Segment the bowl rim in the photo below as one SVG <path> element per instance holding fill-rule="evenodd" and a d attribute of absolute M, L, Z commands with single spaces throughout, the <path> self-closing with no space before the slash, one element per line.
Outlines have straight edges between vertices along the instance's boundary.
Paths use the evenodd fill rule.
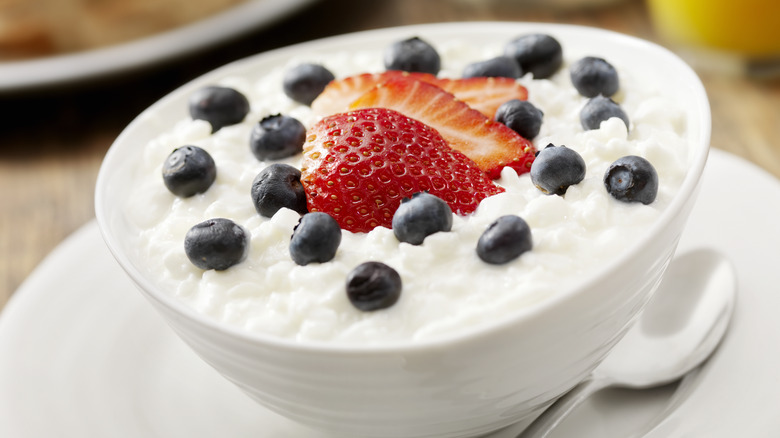
<path fill-rule="evenodd" d="M 166 95 L 141 113 L 123 130 L 108 150 L 98 173 L 95 192 L 95 209 L 97 222 L 102 236 L 108 248 L 121 267 L 148 298 L 194 323 L 220 335 L 229 337 L 251 345 L 271 347 L 291 352 L 312 352 L 367 356 L 409 353 L 474 341 L 527 320 L 543 316 L 548 310 L 581 293 L 629 261 L 674 220 L 685 204 L 695 197 L 708 156 L 711 131 L 711 112 L 705 88 L 692 68 L 671 51 L 653 42 L 613 31 L 581 25 L 549 23 L 493 21 L 474 21 L 407 25 L 355 32 L 322 38 L 279 48 L 234 61 L 187 82 Z M 530 32 L 559 33 L 585 32 L 643 50 L 648 50 L 672 63 L 680 76 L 680 80 L 688 83 L 697 97 L 698 117 L 697 125 L 701 133 L 701 141 L 692 150 L 687 173 L 677 193 L 645 235 L 625 252 L 623 257 L 612 259 L 601 269 L 590 274 L 576 287 L 563 290 L 531 306 L 525 307 L 495 321 L 477 325 L 472 329 L 421 340 L 395 340 L 380 344 L 356 344 L 321 341 L 302 341 L 248 330 L 216 320 L 195 310 L 176 297 L 158 289 L 150 279 L 146 278 L 121 249 L 116 237 L 110 233 L 110 216 L 104 202 L 108 195 L 106 182 L 120 147 L 145 120 L 145 115 L 195 85 L 261 58 L 268 58 L 358 39 L 388 40 L 415 33 L 429 35 L 450 36 L 458 32 L 484 32 L 487 27 L 489 33 L 508 33 L 512 29 L 517 36 Z"/>

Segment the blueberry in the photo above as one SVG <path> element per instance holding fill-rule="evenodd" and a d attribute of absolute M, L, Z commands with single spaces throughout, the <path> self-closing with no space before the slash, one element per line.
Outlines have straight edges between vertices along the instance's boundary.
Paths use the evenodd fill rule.
<path fill-rule="evenodd" d="M 530 229 L 527 223 L 523 219 L 518 216 L 510 215 L 500 217 L 488 227 L 478 240 L 477 249 L 477 253 L 480 258 L 487 263 L 494 264 L 503 264 L 511 261 L 515 259 L 525 252 L 531 250 L 532 246 L 532 238 Z"/>
<path fill-rule="evenodd" d="M 560 67 L 563 61 L 562 48 L 559 42 L 551 36 L 543 34 L 529 34 L 517 38 L 509 42 L 505 47 L 505 56 L 515 59 L 523 73 L 532 72 L 534 79 L 543 79 L 552 76 Z"/>
<path fill-rule="evenodd" d="M 330 71 L 321 65 L 308 63 L 304 63 L 292 68 L 285 72 L 283 79 L 283 92 L 290 98 L 295 101 L 309 106 L 313 101 L 335 77 Z"/>
<path fill-rule="evenodd" d="M 347 296 L 352 304 L 361 311 L 372 311 L 390 307 L 398 301 L 402 288 L 401 278 L 397 271 L 385 264 L 373 261 L 364 263 L 358 266 L 348 274 L 346 285 Z"/>
<path fill-rule="evenodd" d="M 384 55 L 384 65 L 387 70 L 400 70 L 410 72 L 418 72 L 429 73 L 434 75 L 438 74 L 440 67 L 440 57 L 437 51 L 427 42 L 417 37 L 413 37 L 408 39 L 395 42 L 386 49 Z"/>
<path fill-rule="evenodd" d="M 300 180 L 301 176 L 301 171 L 290 165 L 279 163 L 274 163 L 261 171 L 253 181 L 251 189 L 251 196 L 257 212 L 263 217 L 272 217 L 280 208 L 289 208 L 301 214 L 307 213 L 306 195 Z"/>
<path fill-rule="evenodd" d="M 527 139 L 533 139 L 538 135 L 542 124 L 543 112 L 527 101 L 513 99 L 502 104 L 497 110 L 495 116 L 495 120 L 505 125 Z"/>
<path fill-rule="evenodd" d="M 628 130 L 629 124 L 629 120 L 627 115 L 623 109 L 618 104 L 608 97 L 601 96 L 597 96 L 588 100 L 580 112 L 580 118 L 583 128 L 587 130 L 599 129 L 601 122 L 605 121 L 613 117 L 617 117 L 623 120 Z"/>
<path fill-rule="evenodd" d="M 243 261 L 248 253 L 249 243 L 249 232 L 231 220 L 222 218 L 215 218 L 200 223 L 192 227 L 185 235 L 184 247 L 186 255 L 195 266 L 201 269 L 224 270 Z"/>
<path fill-rule="evenodd" d="M 295 263 L 302 266 L 313 262 L 324 263 L 333 259 L 340 244 L 342 236 L 340 227 L 337 221 L 327 213 L 321 212 L 313 212 L 304 214 L 295 228 L 289 246 L 290 255 Z"/>
<path fill-rule="evenodd" d="M 607 97 L 611 96 L 617 92 L 619 88 L 619 80 L 617 72 L 614 67 L 602 58 L 592 57 L 584 57 L 573 64 L 570 69 L 570 75 L 572 83 L 581 95 L 587 97 L 594 97 L 598 95 L 602 95 Z"/>
<path fill-rule="evenodd" d="M 475 77 L 498 77 L 517 78 L 522 75 L 522 71 L 516 61 L 512 58 L 504 56 L 500 56 L 485 61 L 475 62 L 467 65 L 463 70 L 462 77 L 466 78 Z"/>
<path fill-rule="evenodd" d="M 451 207 L 439 197 L 423 192 L 413 194 L 411 199 L 405 198 L 394 214 L 392 221 L 392 230 L 399 241 L 417 245 L 421 244 L 427 236 L 442 231 L 450 231 L 453 223 Z"/>
<path fill-rule="evenodd" d="M 289 157 L 301 152 L 305 141 L 306 134 L 306 130 L 303 124 L 296 119 L 291 117 L 277 114 L 269 116 L 264 118 L 254 126 L 250 136 L 250 146 L 251 150 L 257 159 L 262 161 L 279 159 Z"/>
<path fill-rule="evenodd" d="M 225 126 L 237 124 L 243 121 L 250 109 L 250 104 L 245 96 L 232 88 L 215 86 L 209 86 L 201 89 L 192 94 L 189 99 L 189 108 L 190 114 L 193 119 L 200 119 L 208 121 L 212 126 L 212 132 L 215 132 Z"/>
<path fill-rule="evenodd" d="M 625 202 L 639 202 L 646 205 L 651 203 L 655 200 L 658 189 L 658 175 L 652 164 L 644 158 L 637 156 L 626 156 L 617 160 L 610 165 L 604 175 L 604 182 L 607 192 L 618 200 Z"/>
<path fill-rule="evenodd" d="M 162 171 L 163 181 L 168 190 L 179 197 L 188 197 L 207 191 L 215 180 L 217 171 L 213 158 L 204 150 L 196 146 L 184 146 L 174 150 L 165 160 Z"/>
<path fill-rule="evenodd" d="M 586 164 L 581 156 L 575 151 L 564 146 L 557 147 L 551 144 L 539 152 L 532 164 L 530 171 L 530 177 L 533 184 L 546 195 L 564 195 L 569 186 L 580 183 L 584 178 L 586 171 Z"/>

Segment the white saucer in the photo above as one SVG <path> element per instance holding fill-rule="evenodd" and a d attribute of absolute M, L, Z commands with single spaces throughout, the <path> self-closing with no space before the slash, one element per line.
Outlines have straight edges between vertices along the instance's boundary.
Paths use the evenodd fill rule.
<path fill-rule="evenodd" d="M 14 295 L 0 316 L 0 437 L 19 438 L 60 437 L 64 438 L 143 437 L 187 438 L 226 437 L 320 438 L 318 433 L 302 427 L 260 407 L 206 365 L 173 334 L 130 283 L 105 248 L 94 221 L 82 228 L 53 251 Z M 725 152 L 712 151 L 702 190 L 680 248 L 710 246 L 729 254 L 739 273 L 739 298 L 731 329 L 718 352 L 692 382 L 693 390 L 670 416 L 657 427 L 652 437 L 780 437 L 780 348 L 780 295 L 777 290 L 780 262 L 780 233 L 774 232 L 780 212 L 780 182 L 760 169 Z M 624 437 L 641 428 L 661 410 L 674 387 L 645 392 L 610 391 L 593 398 L 555 433 L 557 437 Z M 517 432 L 510 429 L 493 434 L 493 438 L 511 438 Z"/>

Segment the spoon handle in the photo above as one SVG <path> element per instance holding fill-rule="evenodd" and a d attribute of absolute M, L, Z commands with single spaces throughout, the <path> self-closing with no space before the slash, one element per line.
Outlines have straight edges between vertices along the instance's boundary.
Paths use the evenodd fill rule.
<path fill-rule="evenodd" d="M 595 376 L 591 375 L 558 399 L 528 426 L 517 438 L 543 438 L 548 436 L 574 409 L 595 392 L 608 386 L 612 383 L 608 378 L 601 376 Z"/>

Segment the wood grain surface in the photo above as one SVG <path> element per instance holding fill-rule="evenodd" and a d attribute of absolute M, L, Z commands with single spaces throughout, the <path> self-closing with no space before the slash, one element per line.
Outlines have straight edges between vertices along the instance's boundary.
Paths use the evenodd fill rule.
<path fill-rule="evenodd" d="M 643 0 L 618 1 L 605 7 L 555 9 L 550 6 L 535 6 L 527 1 L 475 0 L 323 0 L 282 22 L 198 54 L 143 70 L 58 89 L 41 89 L 23 94 L 1 96 L 0 125 L 0 309 L 41 260 L 68 235 L 94 217 L 93 205 L 94 183 L 101 160 L 113 140 L 137 113 L 179 85 L 224 63 L 270 49 L 316 38 L 369 29 L 410 24 L 452 21 L 532 21 L 581 24 L 609 29 L 666 44 L 654 33 Z M 711 100 L 713 119 L 712 146 L 744 157 L 780 177 L 780 80 L 756 80 L 704 70 L 698 70 Z"/>

